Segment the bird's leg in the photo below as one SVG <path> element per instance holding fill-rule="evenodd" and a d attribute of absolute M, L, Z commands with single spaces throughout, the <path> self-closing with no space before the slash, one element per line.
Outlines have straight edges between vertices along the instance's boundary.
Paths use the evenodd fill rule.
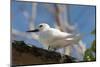
<path fill-rule="evenodd" d="M 48 48 L 48 50 L 52 51 L 56 51 L 57 49 L 52 47 L 52 46 L 49 45 Z"/>
<path fill-rule="evenodd" d="M 63 47 L 63 53 L 60 53 L 61 58 L 59 62 L 61 63 L 65 63 L 64 62 L 66 58 L 65 55 L 65 51 Z"/>
<path fill-rule="evenodd" d="M 61 58 L 59 62 L 62 63 L 63 63 L 65 59 L 65 55 L 61 53 L 60 54 Z M 52 51 L 56 51 L 57 49 L 58 48 L 53 48 L 53 47 L 49 45 L 48 48 L 48 50 Z"/>
<path fill-rule="evenodd" d="M 48 46 L 48 50 L 50 50 L 50 46 Z"/>
<path fill-rule="evenodd" d="M 66 59 L 65 55 L 60 53 L 61 57 L 60 61 L 58 62 L 63 63 L 64 63 L 65 57 Z"/>
<path fill-rule="evenodd" d="M 48 49 L 49 51 L 53 51 L 53 50 L 49 44 Z"/>

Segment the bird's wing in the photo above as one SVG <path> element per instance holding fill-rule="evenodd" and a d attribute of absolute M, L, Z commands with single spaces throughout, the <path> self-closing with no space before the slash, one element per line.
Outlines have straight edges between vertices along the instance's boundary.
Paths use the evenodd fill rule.
<path fill-rule="evenodd" d="M 74 40 L 72 39 L 64 40 L 66 39 L 62 39 L 60 40 L 56 40 L 52 42 L 51 42 L 50 46 L 53 48 L 62 48 L 68 46 L 72 44 L 74 44 Z"/>
<path fill-rule="evenodd" d="M 52 33 L 52 36 L 53 37 L 50 42 L 54 43 L 54 44 L 63 44 L 63 45 L 67 45 L 67 44 L 77 44 L 79 41 L 80 40 L 80 37 L 69 33 L 66 33 L 66 32 L 62 32 L 56 29 L 52 29 L 51 33 Z M 55 42 L 54 41 L 55 41 Z M 64 44 L 65 43 L 65 44 Z"/>
<path fill-rule="evenodd" d="M 52 29 L 50 30 L 52 35 L 54 38 L 55 39 L 64 39 L 73 37 L 75 35 L 65 32 L 61 32 L 60 30 L 56 29 Z"/>

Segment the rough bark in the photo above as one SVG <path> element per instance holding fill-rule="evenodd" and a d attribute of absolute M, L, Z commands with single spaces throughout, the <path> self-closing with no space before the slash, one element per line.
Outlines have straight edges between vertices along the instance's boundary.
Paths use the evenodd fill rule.
<path fill-rule="evenodd" d="M 44 49 L 33 46 L 31 46 L 31 47 L 24 43 L 24 41 L 14 41 L 12 44 L 12 65 L 14 66 L 19 65 L 17 66 L 22 65 L 36 65 L 40 64 L 38 65 L 43 64 L 50 64 L 61 63 L 60 61 L 61 59 L 61 54 L 53 51 L 49 51 Z M 72 57 L 65 55 L 63 56 L 65 57 L 63 62 L 62 63 L 70 63 L 74 62 L 75 59 Z"/>

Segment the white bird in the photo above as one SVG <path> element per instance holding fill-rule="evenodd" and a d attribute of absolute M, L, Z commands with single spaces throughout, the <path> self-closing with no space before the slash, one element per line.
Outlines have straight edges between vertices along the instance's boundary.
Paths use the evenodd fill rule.
<path fill-rule="evenodd" d="M 38 25 L 37 29 L 26 31 L 29 32 L 38 32 L 39 41 L 43 44 L 43 46 L 48 48 L 48 50 L 53 50 L 54 51 L 61 48 L 65 48 L 69 46 L 70 47 L 72 47 L 76 46 L 74 47 L 78 46 L 80 48 L 76 48 L 80 51 L 77 52 L 81 53 L 79 54 L 83 56 L 85 50 L 82 50 L 85 48 L 83 46 L 79 44 L 82 37 L 78 34 L 74 35 L 76 34 L 66 33 L 68 32 L 63 32 L 57 29 L 53 28 L 51 28 L 48 24 L 44 23 L 42 23 Z M 65 50 L 64 54 L 61 54 L 61 58 L 60 62 L 62 62 L 64 58 L 63 58 L 65 53 L 67 56 L 68 54 L 68 52 L 67 54 Z"/>
<path fill-rule="evenodd" d="M 61 48 L 63 48 L 70 45 L 77 44 L 79 42 L 80 38 L 79 36 L 75 35 L 65 32 L 61 32 L 60 30 L 53 28 L 51 28 L 48 24 L 44 23 L 40 23 L 42 24 L 39 24 L 38 29 L 30 30 L 26 32 L 39 32 L 38 36 L 39 34 L 39 39 L 41 43 L 45 46 L 47 46 L 49 50 L 53 50 Z"/>

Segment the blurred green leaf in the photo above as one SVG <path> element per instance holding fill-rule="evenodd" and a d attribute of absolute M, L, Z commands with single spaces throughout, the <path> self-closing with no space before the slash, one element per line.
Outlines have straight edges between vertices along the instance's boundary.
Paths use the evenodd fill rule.
<path fill-rule="evenodd" d="M 96 60 L 91 50 L 92 49 L 88 49 L 85 51 L 84 60 L 85 61 L 95 61 Z"/>
<path fill-rule="evenodd" d="M 93 52 L 96 52 L 96 40 L 94 40 L 92 44 L 91 49 Z"/>
<path fill-rule="evenodd" d="M 91 45 L 91 47 L 86 50 L 84 56 L 84 61 L 95 61 L 96 59 L 96 55 L 95 57 L 96 51 L 96 41 L 95 39 Z M 96 29 L 95 29 L 90 33 L 94 35 L 96 34 Z"/>

